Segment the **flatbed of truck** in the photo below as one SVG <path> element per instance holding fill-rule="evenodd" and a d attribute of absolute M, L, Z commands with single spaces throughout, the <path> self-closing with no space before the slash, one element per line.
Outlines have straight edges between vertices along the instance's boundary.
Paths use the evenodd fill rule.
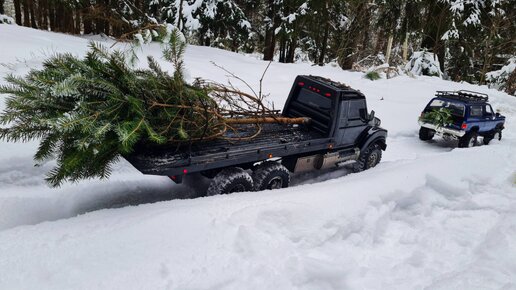
<path fill-rule="evenodd" d="M 190 144 L 186 143 L 179 145 L 139 145 L 134 152 L 123 157 L 145 174 L 174 175 L 178 174 L 182 171 L 181 167 L 188 167 L 202 165 L 206 170 L 210 170 L 210 163 L 221 162 L 235 160 L 244 158 L 251 162 L 258 160 L 264 156 L 268 157 L 281 155 L 282 150 L 286 153 L 292 150 L 302 153 L 304 148 L 313 151 L 315 146 L 325 150 L 330 139 L 325 137 L 316 130 L 310 130 L 304 125 L 280 124 L 263 124 L 260 134 L 255 138 L 239 140 L 230 140 L 222 138 L 216 140 L 199 142 Z M 246 125 L 247 137 L 257 131 L 255 125 Z M 225 137 L 234 138 L 242 137 L 227 132 Z"/>

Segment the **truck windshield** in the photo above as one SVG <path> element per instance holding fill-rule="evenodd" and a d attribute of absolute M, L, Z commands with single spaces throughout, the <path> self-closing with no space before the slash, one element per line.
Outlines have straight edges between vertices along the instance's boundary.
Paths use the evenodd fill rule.
<path fill-rule="evenodd" d="M 439 99 L 435 99 L 429 104 L 428 108 L 431 109 L 436 109 L 445 108 L 450 110 L 452 115 L 462 117 L 464 116 L 465 108 L 463 104 L 455 102 Z"/>
<path fill-rule="evenodd" d="M 302 88 L 297 98 L 298 101 L 303 104 L 314 108 L 323 111 L 329 111 L 331 108 L 331 99 L 323 96 L 311 91 L 304 88 Z"/>

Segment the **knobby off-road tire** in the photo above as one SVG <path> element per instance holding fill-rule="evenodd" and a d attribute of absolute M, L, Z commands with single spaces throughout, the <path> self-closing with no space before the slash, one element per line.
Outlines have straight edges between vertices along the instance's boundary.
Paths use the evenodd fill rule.
<path fill-rule="evenodd" d="M 353 166 L 353 171 L 356 172 L 360 172 L 365 170 L 374 167 L 381 161 L 382 155 L 382 151 L 379 145 L 380 144 L 375 143 L 370 145 L 369 146 L 365 151 L 361 153 L 359 158 Z"/>
<path fill-rule="evenodd" d="M 478 132 L 472 131 L 470 132 L 469 132 L 459 139 L 458 147 L 461 148 L 468 148 L 473 147 L 478 145 L 478 138 L 477 140 L 478 134 L 476 133 Z"/>
<path fill-rule="evenodd" d="M 434 137 L 435 133 L 433 130 L 423 127 L 421 127 L 419 131 L 419 139 L 423 141 L 428 141 L 432 139 Z"/>
<path fill-rule="evenodd" d="M 287 168 L 278 162 L 266 161 L 257 166 L 253 173 L 252 177 L 254 182 L 254 189 L 257 191 L 284 188 L 288 187 L 290 183 L 290 173 Z"/>
<path fill-rule="evenodd" d="M 231 167 L 223 170 L 216 175 L 211 182 L 207 191 L 207 196 L 210 196 L 222 194 L 227 194 L 236 192 L 253 191 L 253 181 L 250 175 L 246 171 L 241 168 L 237 167 Z"/>
<path fill-rule="evenodd" d="M 492 140 L 495 140 L 500 141 L 502 138 L 502 132 L 501 130 L 497 130 L 496 132 L 491 135 L 487 136 L 484 137 L 483 140 L 484 145 L 488 145 Z"/>

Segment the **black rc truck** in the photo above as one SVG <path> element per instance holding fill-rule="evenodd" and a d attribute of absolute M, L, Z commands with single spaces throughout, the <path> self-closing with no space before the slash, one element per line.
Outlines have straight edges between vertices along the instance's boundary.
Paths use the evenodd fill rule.
<path fill-rule="evenodd" d="M 297 76 L 282 112 L 283 117 L 303 117 L 311 119 L 309 124 L 263 124 L 260 136 L 245 141 L 231 142 L 224 140 L 216 140 L 197 143 L 177 147 L 169 146 L 144 145 L 138 146 L 134 152 L 124 157 L 137 169 L 145 174 L 168 176 L 177 183 L 181 183 L 184 175 L 198 173 L 212 179 L 207 192 L 208 196 L 235 192 L 284 188 L 289 186 L 291 173 L 305 172 L 315 170 L 333 168 L 350 165 L 355 172 L 361 171 L 376 166 L 380 161 L 386 146 L 387 131 L 380 127 L 380 120 L 374 117 L 374 111 L 368 114 L 365 96 L 360 92 L 340 83 L 316 76 Z"/>

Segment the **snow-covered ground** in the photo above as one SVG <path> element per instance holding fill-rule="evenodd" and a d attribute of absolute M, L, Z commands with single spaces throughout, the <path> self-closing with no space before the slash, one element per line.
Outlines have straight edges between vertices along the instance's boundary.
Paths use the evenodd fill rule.
<path fill-rule="evenodd" d="M 346 83 L 366 93 L 369 108 L 374 109 L 389 132 L 388 147 L 382 162 L 375 169 L 351 175 L 345 170 L 295 176 L 293 187 L 276 191 L 240 193 L 225 196 L 199 197 L 207 181 L 194 175 L 188 182 L 198 190 L 174 184 L 165 177 L 144 176 L 125 162 L 121 162 L 110 180 L 95 180 L 65 185 L 58 189 L 48 188 L 42 179 L 52 163 L 34 168 L 32 158 L 37 142 L 22 144 L 0 143 L 0 289 L 516 289 L 516 129 L 516 98 L 488 88 L 450 82 L 430 77 L 411 78 L 404 76 L 388 80 L 369 81 L 360 73 L 346 72 L 335 67 L 272 63 L 264 81 L 264 88 L 278 109 L 283 105 L 293 80 L 297 74 L 316 74 Z M 456 149 L 454 143 L 441 140 L 424 143 L 417 138 L 417 116 L 436 90 L 452 90 L 466 89 L 489 93 L 492 105 L 508 118 L 503 141 L 468 149 Z M 7 73 L 23 74 L 39 65 L 45 57 L 56 52 L 84 53 L 88 43 L 87 39 L 0 24 L 0 84 Z M 190 76 L 225 81 L 227 76 L 210 61 L 223 66 L 256 86 L 267 63 L 251 57 L 211 48 L 189 46 L 185 57 Z M 159 45 L 144 47 L 142 54 L 160 55 Z M 0 109 L 4 107 L 1 94 Z"/>

